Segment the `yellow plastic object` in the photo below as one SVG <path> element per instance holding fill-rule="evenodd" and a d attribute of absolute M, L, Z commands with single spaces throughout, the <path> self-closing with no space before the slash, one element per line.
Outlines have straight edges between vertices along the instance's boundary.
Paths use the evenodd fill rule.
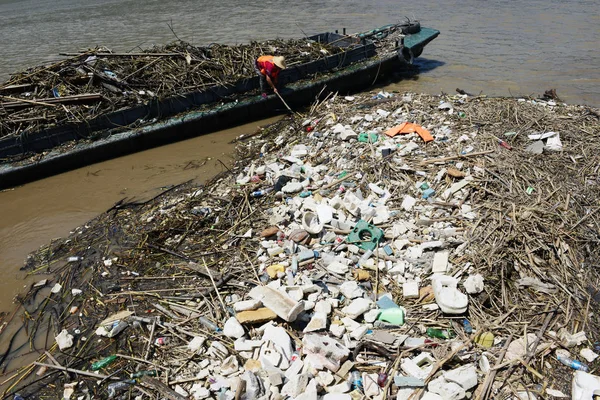
<path fill-rule="evenodd" d="M 493 346 L 494 340 L 494 335 L 490 332 L 484 332 L 477 335 L 474 340 L 477 344 L 485 348 L 490 348 Z"/>
<path fill-rule="evenodd" d="M 266 271 L 270 278 L 275 279 L 277 276 L 279 272 L 285 272 L 285 268 L 283 265 L 279 264 L 275 264 L 270 266 L 266 268 Z"/>

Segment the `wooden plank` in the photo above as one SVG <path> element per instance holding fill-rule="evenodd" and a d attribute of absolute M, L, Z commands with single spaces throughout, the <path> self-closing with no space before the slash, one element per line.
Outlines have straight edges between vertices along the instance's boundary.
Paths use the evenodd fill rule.
<path fill-rule="evenodd" d="M 25 91 L 34 87 L 34 84 L 14 84 L 16 85 L 11 85 L 4 87 L 0 87 L 0 92 L 4 92 L 7 93 Z"/>
<path fill-rule="evenodd" d="M 145 56 L 156 57 L 182 56 L 184 55 L 178 53 L 58 53 L 62 56 L 74 57 L 86 55 L 94 55 L 98 57 L 141 57 Z"/>
<path fill-rule="evenodd" d="M 4 96 L 1 97 L 10 99 L 15 101 L 0 103 L 0 107 L 7 109 L 14 109 L 30 107 L 39 105 L 50 106 L 54 106 L 60 104 L 78 104 L 92 102 L 102 99 L 102 95 L 98 93 L 94 93 L 90 94 L 86 94 L 69 96 L 65 96 L 57 98 L 50 98 L 31 100 L 11 98 Z"/>

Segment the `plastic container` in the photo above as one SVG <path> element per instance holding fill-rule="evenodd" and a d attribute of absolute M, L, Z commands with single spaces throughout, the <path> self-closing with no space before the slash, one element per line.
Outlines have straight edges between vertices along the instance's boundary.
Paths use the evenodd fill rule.
<path fill-rule="evenodd" d="M 379 321 L 383 321 L 395 325 L 404 325 L 404 310 L 398 307 L 395 308 L 387 308 L 382 310 L 377 318 Z"/>
<path fill-rule="evenodd" d="M 92 363 L 91 370 L 93 371 L 97 371 L 101 369 L 106 367 L 116 360 L 117 356 L 116 355 L 112 355 L 96 362 Z"/>
<path fill-rule="evenodd" d="M 200 318 L 199 316 L 199 322 L 204 326 L 210 330 L 217 332 L 221 332 L 223 330 L 220 328 L 214 323 L 205 317 L 201 316 Z"/>
<path fill-rule="evenodd" d="M 568 357 L 563 356 L 559 354 L 557 357 L 558 361 L 559 361 L 563 364 L 572 368 L 573 369 L 588 372 L 589 369 L 587 365 L 577 360 L 572 359 Z"/>

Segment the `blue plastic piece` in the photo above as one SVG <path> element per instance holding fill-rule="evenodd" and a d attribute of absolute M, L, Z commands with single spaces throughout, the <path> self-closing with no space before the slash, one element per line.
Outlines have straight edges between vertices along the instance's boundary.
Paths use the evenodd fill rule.
<path fill-rule="evenodd" d="M 429 189 L 424 190 L 422 194 L 423 199 L 427 199 L 435 194 L 435 190 L 431 188 L 427 188 Z"/>
<path fill-rule="evenodd" d="M 400 308 L 399 307 L 390 297 L 386 296 L 383 296 L 376 302 L 380 309 L 396 308 Z"/>
<path fill-rule="evenodd" d="M 470 334 L 473 332 L 472 326 L 470 322 L 466 319 L 463 319 L 463 326 L 465 333 Z"/>
<path fill-rule="evenodd" d="M 391 256 L 393 254 L 393 250 L 390 245 L 385 245 L 383 248 L 383 249 L 386 254 L 386 255 Z"/>

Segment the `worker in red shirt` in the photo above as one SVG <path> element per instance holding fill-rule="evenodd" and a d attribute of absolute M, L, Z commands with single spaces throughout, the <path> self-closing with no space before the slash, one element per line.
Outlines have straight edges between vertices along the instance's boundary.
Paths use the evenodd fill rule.
<path fill-rule="evenodd" d="M 263 55 L 258 58 L 255 63 L 255 69 L 260 78 L 260 86 L 262 93 L 262 97 L 266 99 L 267 95 L 266 90 L 267 90 L 266 83 L 278 94 L 277 85 L 278 76 L 280 71 L 286 68 L 285 59 L 283 56 L 279 56 Z"/>

